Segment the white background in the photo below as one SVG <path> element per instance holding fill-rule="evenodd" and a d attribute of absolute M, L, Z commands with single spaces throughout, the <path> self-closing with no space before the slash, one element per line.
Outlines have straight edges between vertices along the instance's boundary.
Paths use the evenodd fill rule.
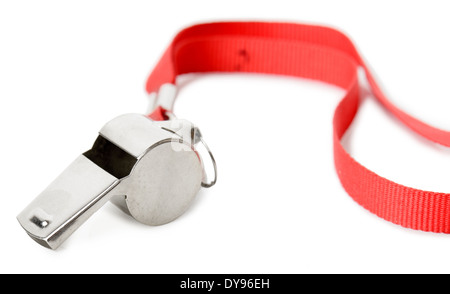
<path fill-rule="evenodd" d="M 131 112 L 143 113 L 148 108 L 144 86 L 147 76 L 174 35 L 183 27 L 203 21 L 232 20 L 288 21 L 328 25 L 339 29 L 350 36 L 371 66 L 389 97 L 401 108 L 435 126 L 449 130 L 450 95 L 448 91 L 450 60 L 448 2 L 444 1 L 195 1 L 4 1 L 0 2 L 0 41 L 1 211 L 0 273 L 450 273 L 450 236 L 406 229 L 378 218 L 355 203 L 343 190 L 335 173 L 332 155 L 332 114 L 342 94 L 341 90 L 320 83 L 291 78 L 250 75 L 209 75 L 200 77 L 185 85 L 179 95 L 175 110 L 178 117 L 189 119 L 200 127 L 218 162 L 219 178 L 216 187 L 202 190 L 187 213 L 168 225 L 153 227 L 142 225 L 109 204 L 102 208 L 77 231 L 56 251 L 45 249 L 31 240 L 17 222 L 16 215 L 74 159 L 90 147 L 103 124 L 118 115 Z M 379 174 L 404 185 L 435 191 L 450 192 L 450 151 L 420 138 L 393 119 L 373 98 L 365 100 L 353 126 L 345 138 L 345 146 L 358 161 Z"/>

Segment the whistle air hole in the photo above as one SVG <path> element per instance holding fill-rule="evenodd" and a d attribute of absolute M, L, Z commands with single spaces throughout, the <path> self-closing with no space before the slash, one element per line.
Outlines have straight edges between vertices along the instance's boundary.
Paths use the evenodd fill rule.
<path fill-rule="evenodd" d="M 123 178 L 129 175 L 137 160 L 136 158 L 102 136 L 98 136 L 91 150 L 87 151 L 83 155 L 107 172 L 115 177 L 119 179 Z"/>

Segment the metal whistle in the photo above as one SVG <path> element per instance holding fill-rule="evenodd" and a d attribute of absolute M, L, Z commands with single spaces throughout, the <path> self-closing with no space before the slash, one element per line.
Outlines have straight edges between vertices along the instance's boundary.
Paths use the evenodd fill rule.
<path fill-rule="evenodd" d="M 92 148 L 78 157 L 40 194 L 17 216 L 18 221 L 32 239 L 47 248 L 56 249 L 82 224 L 96 211 L 109 200 L 140 222 L 149 225 L 159 225 L 167 223 L 177 218 L 188 208 L 201 186 L 210 187 L 216 182 L 216 168 L 214 158 L 204 142 L 198 129 L 187 120 L 153 121 L 144 115 L 134 114 L 126 114 L 113 119 L 102 128 Z M 202 157 L 195 147 L 200 144 L 206 147 L 213 165 L 215 174 L 213 180 L 208 183 Z"/>

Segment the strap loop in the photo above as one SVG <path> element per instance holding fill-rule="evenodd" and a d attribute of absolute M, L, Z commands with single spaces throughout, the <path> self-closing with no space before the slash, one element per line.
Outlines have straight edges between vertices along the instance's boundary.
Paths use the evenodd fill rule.
<path fill-rule="evenodd" d="M 346 151 L 340 141 L 355 116 L 359 106 L 360 95 L 358 81 L 358 69 L 362 67 L 375 98 L 392 114 L 414 131 L 432 141 L 450 147 L 450 132 L 433 127 L 407 114 L 391 103 L 383 93 L 350 39 L 339 31 L 326 27 L 287 23 L 241 22 L 222 22 L 196 25 L 182 30 L 174 39 L 149 77 L 146 86 L 148 93 L 157 91 L 165 83 L 174 83 L 178 75 L 190 73 L 225 72 L 240 72 L 278 74 L 318 80 L 338 86 L 345 90 L 345 94 L 335 111 L 333 120 L 334 152 L 335 165 L 338 176 L 344 188 L 353 199 L 368 210 L 387 220 L 405 227 L 426 231 L 450 233 L 450 194 L 425 191 L 403 186 L 386 179 L 369 170 L 354 160 Z"/>

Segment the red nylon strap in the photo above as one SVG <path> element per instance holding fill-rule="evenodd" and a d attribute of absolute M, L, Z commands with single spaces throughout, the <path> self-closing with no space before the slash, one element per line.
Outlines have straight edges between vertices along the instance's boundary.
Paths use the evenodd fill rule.
<path fill-rule="evenodd" d="M 363 67 L 374 95 L 384 107 L 414 131 L 430 140 L 450 147 L 450 133 L 433 127 L 422 122 L 405 113 L 392 104 L 382 92 L 349 38 L 340 32 L 326 27 L 284 23 L 238 22 L 201 24 L 184 29 L 174 39 L 149 77 L 146 88 L 149 93 L 157 91 L 163 83 L 174 83 L 178 75 L 190 73 L 225 72 L 245 72 L 287 75 L 318 80 L 344 88 L 346 93 L 334 112 L 333 122 L 335 167 L 341 183 L 349 195 L 366 209 L 387 220 L 405 227 L 426 231 L 450 233 L 450 194 L 438 193 L 420 190 L 397 184 L 378 175 L 358 163 L 345 151 L 340 140 L 351 123 L 358 109 L 359 103 L 359 86 L 357 76 L 357 69 Z M 162 117 L 161 109 L 157 109 L 157 116 Z"/>

